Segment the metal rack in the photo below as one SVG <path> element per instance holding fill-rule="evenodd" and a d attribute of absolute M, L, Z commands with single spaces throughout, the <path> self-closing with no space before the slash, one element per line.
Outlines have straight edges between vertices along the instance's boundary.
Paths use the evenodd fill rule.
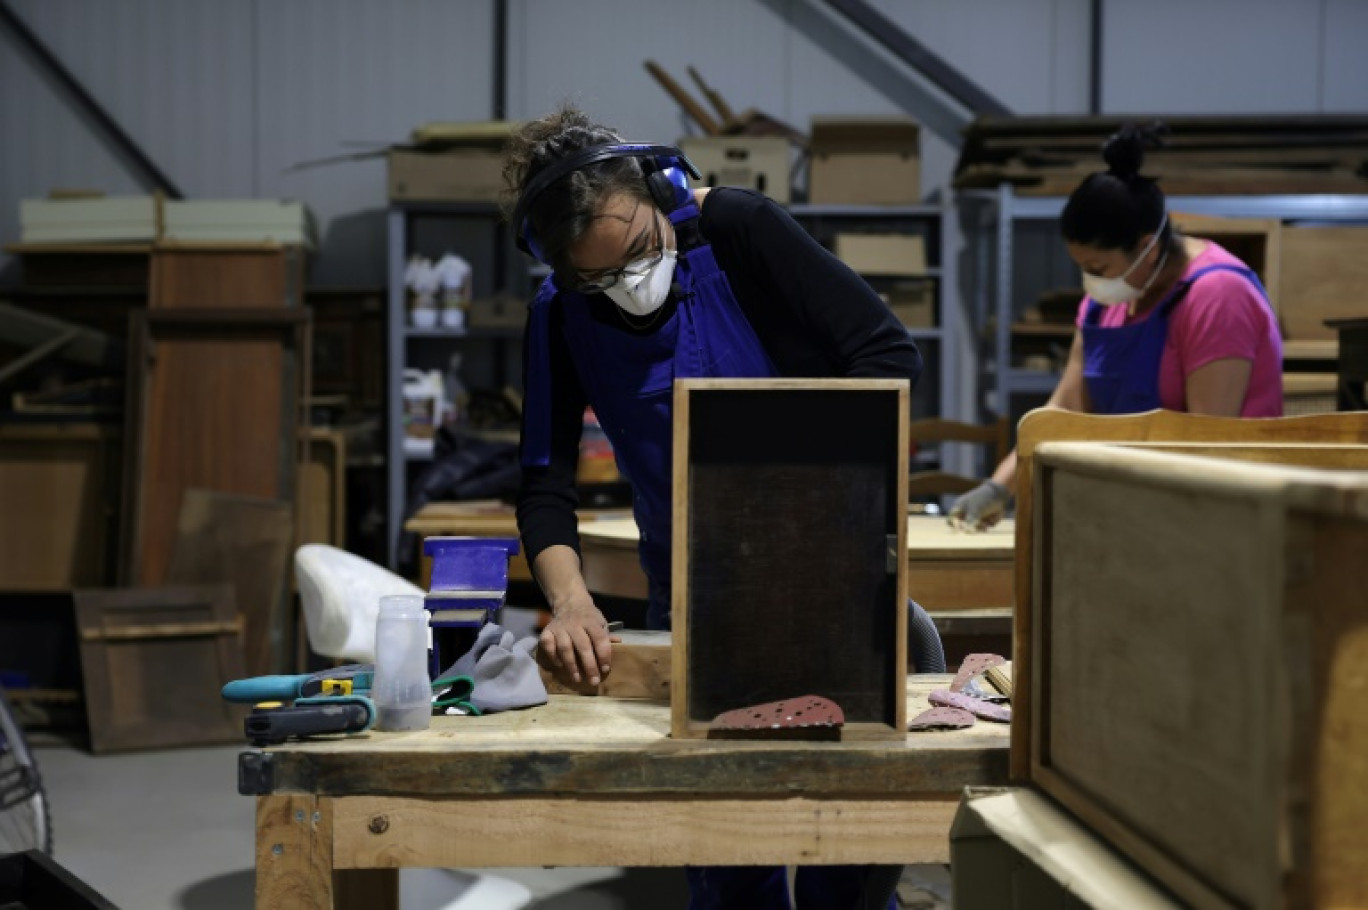
<path fill-rule="evenodd" d="M 976 396 L 981 410 L 999 416 L 1010 415 L 1013 396 L 1051 394 L 1059 378 L 1055 373 L 1011 367 L 1011 333 L 1015 315 L 1013 278 L 1014 228 L 1021 221 L 1051 221 L 1059 218 L 1067 200 L 1063 197 L 1017 196 L 1011 184 L 1002 184 L 995 190 L 967 190 L 957 193 L 968 225 L 975 278 L 973 296 L 974 325 L 980 334 L 981 361 L 978 373 L 981 395 Z M 1368 195 L 1324 194 L 1274 195 L 1168 196 L 1169 211 L 1228 218 L 1272 218 L 1300 224 L 1368 224 Z M 987 332 L 989 316 L 994 320 L 990 338 Z"/>
<path fill-rule="evenodd" d="M 397 546 L 408 492 L 410 466 L 429 459 L 405 452 L 403 418 L 403 373 L 414 343 L 449 344 L 482 343 L 492 345 L 494 381 L 498 386 L 507 381 L 508 367 L 507 345 L 521 341 L 522 328 L 414 328 L 407 320 L 407 291 L 403 279 L 408 258 L 415 248 L 416 224 L 421 221 L 461 221 L 482 224 L 491 232 L 484 270 L 476 264 L 476 296 L 483 296 L 512 286 L 511 238 L 494 203 L 392 203 L 388 212 L 388 324 L 386 409 L 384 427 L 387 461 L 386 532 L 388 563 L 394 567 L 398 562 Z"/>
<path fill-rule="evenodd" d="M 945 260 L 950 246 L 947 240 L 951 226 L 951 207 L 947 203 L 884 206 L 876 205 L 793 204 L 786 208 L 798 222 L 820 239 L 824 222 L 845 227 L 889 226 L 893 230 L 900 224 L 917 224 L 926 240 L 928 264 L 925 276 L 936 284 L 937 326 L 924 328 L 909 328 L 910 333 L 921 348 L 928 364 L 936 367 L 935 377 L 938 387 L 934 414 L 917 415 L 958 419 L 959 369 L 957 326 L 959 291 L 956 268 Z M 939 459 L 941 466 L 949 470 L 966 470 L 959 463 L 961 453 L 947 453 Z"/>

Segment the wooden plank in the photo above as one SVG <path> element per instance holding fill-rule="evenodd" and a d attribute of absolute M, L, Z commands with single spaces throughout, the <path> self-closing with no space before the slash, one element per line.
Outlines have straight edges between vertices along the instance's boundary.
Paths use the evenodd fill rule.
<path fill-rule="evenodd" d="M 515 800 L 464 798 L 438 802 L 388 797 L 355 797 L 336 800 L 335 857 L 339 868 L 413 865 L 459 867 L 573 865 L 607 866 L 946 863 L 949 859 L 948 831 L 958 803 L 954 797 L 909 800 L 795 797 L 761 804 L 746 798 L 633 799 L 630 803 L 585 796 Z"/>
<path fill-rule="evenodd" d="M 1028 779 L 1031 729 L 1033 660 L 1030 644 L 1033 622 L 1033 560 L 1030 555 L 1045 542 L 1034 540 L 1033 513 L 1033 464 L 1036 447 L 1049 440 L 1082 440 L 1150 446 L 1160 443 L 1194 443 L 1235 444 L 1221 453 L 1223 457 L 1298 465 L 1324 465 L 1326 458 L 1344 459 L 1340 463 L 1368 466 L 1368 459 L 1360 462 L 1356 450 L 1321 456 L 1317 448 L 1368 446 L 1368 414 L 1340 413 L 1265 419 L 1236 419 L 1158 411 L 1135 415 L 1089 415 L 1057 409 L 1040 409 L 1025 415 L 1018 428 L 1016 499 L 1016 565 L 1013 658 L 1018 699 L 1014 704 L 1012 779 L 1019 782 Z"/>
<path fill-rule="evenodd" d="M 256 815 L 256 873 L 255 904 L 258 910 L 289 907 L 304 910 L 330 910 L 334 909 L 332 811 L 331 802 L 305 794 L 282 794 L 258 797 Z"/>
<path fill-rule="evenodd" d="M 1334 330 L 1324 325 L 1326 319 L 1360 316 L 1368 309 L 1368 226 L 1318 227 L 1288 226 L 1283 232 L 1283 275 L 1282 318 L 1284 334 L 1289 339 L 1329 340 L 1335 338 Z"/>
<path fill-rule="evenodd" d="M 308 427 L 307 432 L 307 456 L 302 466 L 296 493 L 295 507 L 298 529 L 296 545 L 318 542 L 345 549 L 346 497 L 346 436 L 343 432 L 322 427 Z"/>
<path fill-rule="evenodd" d="M 166 583 L 183 585 L 226 584 L 233 586 L 235 607 L 245 624 L 243 636 L 246 675 L 264 675 L 289 669 L 284 664 L 288 650 L 289 619 L 286 607 L 294 546 L 294 511 L 288 502 L 189 488 L 183 491 L 172 552 L 166 571 Z"/>
<path fill-rule="evenodd" d="M 57 424 L 0 426 L 0 496 L 7 518 L 0 522 L 0 587 L 13 591 L 64 591 L 76 587 L 106 585 L 113 581 L 119 483 L 120 431 L 90 423 Z"/>
<path fill-rule="evenodd" d="M 591 695 L 621 698 L 638 698 L 668 701 L 670 697 L 670 677 L 672 654 L 670 631 L 627 631 L 614 634 L 620 640 L 613 643 L 611 671 L 596 686 L 583 679 L 579 684 L 560 678 L 541 650 L 536 652 L 541 678 L 551 694 L 568 694 Z"/>
<path fill-rule="evenodd" d="M 150 310 L 131 313 L 128 436 L 126 443 L 121 570 L 123 583 L 159 584 L 166 578 L 183 492 L 190 487 L 292 502 L 302 448 L 297 431 L 302 401 L 307 399 L 308 312 L 276 310 Z"/>
<path fill-rule="evenodd" d="M 1311 783 L 1293 797 L 1309 814 L 1306 837 L 1291 839 L 1295 860 L 1304 873 L 1294 877 L 1294 892 L 1304 896 L 1306 906 L 1331 907 L 1368 906 L 1368 840 L 1362 836 L 1362 824 L 1368 801 L 1368 721 L 1362 706 L 1368 702 L 1368 679 L 1361 669 L 1368 665 L 1368 611 L 1364 607 L 1363 592 L 1368 591 L 1368 529 L 1363 522 L 1324 519 L 1308 523 L 1300 515 L 1291 534 L 1303 543 L 1310 571 L 1294 573 L 1286 592 L 1288 603 L 1302 606 L 1312 634 L 1293 643 L 1306 649 L 1298 656 L 1303 699 L 1294 705 L 1291 715 L 1296 737 L 1311 745 L 1304 771 Z"/>
<path fill-rule="evenodd" d="M 630 796 L 709 793 L 728 796 L 845 795 L 876 797 L 922 794 L 957 794 L 964 786 L 1005 782 L 1007 731 L 1003 725 L 982 723 L 964 730 L 933 734 L 905 734 L 897 741 L 834 742 L 707 740 L 681 740 L 670 737 L 671 705 L 657 700 L 551 695 L 547 705 L 528 711 L 505 712 L 479 717 L 435 717 L 429 730 L 419 734 L 368 734 L 343 739 L 294 744 L 266 750 L 271 791 L 305 790 L 328 796 L 364 795 L 380 792 L 417 797 L 493 796 L 544 797 L 569 793 Z M 930 691 L 949 686 L 950 675 L 906 676 L 906 708 L 909 715 L 928 709 Z"/>
<path fill-rule="evenodd" d="M 154 309 L 179 308 L 299 308 L 302 304 L 303 279 L 301 257 L 298 250 L 271 245 L 226 245 L 162 244 L 152 254 L 149 306 Z"/>
<path fill-rule="evenodd" d="M 900 695 L 906 664 L 906 573 L 907 383 L 895 380 L 681 380 L 674 387 L 673 619 L 676 641 L 673 677 L 674 737 L 705 737 L 713 717 L 725 711 L 802 695 L 822 695 L 842 706 L 847 724 L 840 735 L 905 735 L 905 701 Z"/>
<path fill-rule="evenodd" d="M 221 700 L 220 689 L 226 682 L 244 676 L 240 638 L 237 633 L 231 588 L 224 586 L 117 589 L 81 589 L 73 592 L 78 630 L 91 749 L 96 753 L 242 740 L 242 710 Z M 158 630 L 167 626 L 196 628 L 195 634 L 167 637 Z M 209 636 L 197 630 L 215 625 L 220 631 Z"/>

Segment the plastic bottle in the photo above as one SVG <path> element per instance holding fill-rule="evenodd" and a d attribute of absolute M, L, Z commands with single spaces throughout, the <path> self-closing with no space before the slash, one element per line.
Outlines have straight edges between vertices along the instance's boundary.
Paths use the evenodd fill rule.
<path fill-rule="evenodd" d="M 427 670 L 429 630 L 427 613 L 421 595 L 391 595 L 380 598 L 376 637 L 376 661 L 371 695 L 377 710 L 375 729 L 388 732 L 420 731 L 429 728 L 431 716 L 431 685 Z"/>

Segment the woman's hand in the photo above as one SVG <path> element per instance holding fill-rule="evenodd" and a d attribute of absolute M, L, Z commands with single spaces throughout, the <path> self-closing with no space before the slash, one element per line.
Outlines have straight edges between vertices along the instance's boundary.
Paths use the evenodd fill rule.
<path fill-rule="evenodd" d="M 611 644 L 607 621 L 586 591 L 554 606 L 553 617 L 542 632 L 540 638 L 540 649 L 561 672 L 568 674 L 575 684 L 584 679 L 596 686 L 610 670 L 611 656 Z"/>

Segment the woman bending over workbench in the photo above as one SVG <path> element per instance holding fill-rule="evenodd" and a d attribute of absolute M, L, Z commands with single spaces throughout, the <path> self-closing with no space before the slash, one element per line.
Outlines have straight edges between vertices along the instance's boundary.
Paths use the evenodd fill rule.
<path fill-rule="evenodd" d="M 1127 125 L 1109 139 L 1102 154 L 1110 169 L 1089 175 L 1069 197 L 1059 223 L 1069 257 L 1080 267 L 1086 293 L 1078 309 L 1075 334 L 1065 369 L 1046 406 L 1099 414 L 1128 414 L 1163 409 L 1221 416 L 1274 417 L 1282 415 L 1282 343 L 1275 314 L 1254 271 L 1215 242 L 1181 235 L 1171 222 L 1164 195 L 1155 180 L 1139 174 L 1146 146 L 1156 143 L 1160 125 L 1147 128 Z M 996 467 L 992 477 L 958 499 L 948 517 L 955 526 L 985 531 L 1004 515 L 1016 477 L 1015 451 Z"/>
<path fill-rule="evenodd" d="M 520 247 L 553 269 L 530 306 L 525 343 L 525 402 L 521 447 L 523 478 L 516 512 L 527 558 L 553 612 L 539 645 L 567 674 L 596 683 L 611 667 L 608 625 L 584 583 L 577 548 L 575 479 L 583 414 L 592 405 L 633 493 L 641 563 L 649 582 L 648 626 L 670 628 L 672 380 L 693 377 L 893 377 L 916 384 L 923 358 L 908 332 L 867 284 L 808 235 L 784 210 L 761 194 L 737 188 L 690 189 L 686 178 L 699 176 L 682 152 L 672 147 L 626 143 L 615 132 L 568 107 L 525 126 L 509 143 L 505 169 L 513 225 Z M 881 867 L 813 867 L 798 871 L 800 907 L 889 907 L 898 869 Z M 687 869 L 693 907 L 789 907 L 782 867 Z M 944 671 L 939 639 L 927 615 L 916 607 L 912 625 L 920 631 L 911 649 L 919 671 Z"/>

